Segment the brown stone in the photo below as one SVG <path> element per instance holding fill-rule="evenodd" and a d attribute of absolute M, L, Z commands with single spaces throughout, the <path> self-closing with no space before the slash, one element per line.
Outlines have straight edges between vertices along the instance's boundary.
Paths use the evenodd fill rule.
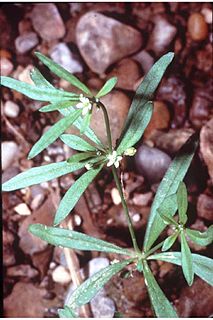
<path fill-rule="evenodd" d="M 9 267 L 7 270 L 7 276 L 12 277 L 23 277 L 30 278 L 30 279 L 34 278 L 38 275 L 38 271 L 30 266 L 31 265 L 22 264 L 21 265 L 17 265 L 12 267 Z"/>
<path fill-rule="evenodd" d="M 206 124 L 202 129 L 200 135 L 200 148 L 202 156 L 208 168 L 209 175 L 213 182 L 213 119 L 210 120 L 210 121 L 206 123 Z"/>
<path fill-rule="evenodd" d="M 193 41 L 202 41 L 206 39 L 208 35 L 208 26 L 205 20 L 203 15 L 199 13 L 192 13 L 189 18 L 187 24 L 189 34 Z"/>

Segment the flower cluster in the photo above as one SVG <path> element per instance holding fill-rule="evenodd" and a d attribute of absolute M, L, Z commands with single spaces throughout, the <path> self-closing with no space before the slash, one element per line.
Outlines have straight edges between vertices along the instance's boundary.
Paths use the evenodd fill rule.
<path fill-rule="evenodd" d="M 81 101 L 76 105 L 76 108 L 81 109 L 82 109 L 82 115 L 85 116 L 92 108 L 92 104 L 89 99 L 89 98 L 84 97 L 83 94 L 80 94 L 79 100 Z"/>

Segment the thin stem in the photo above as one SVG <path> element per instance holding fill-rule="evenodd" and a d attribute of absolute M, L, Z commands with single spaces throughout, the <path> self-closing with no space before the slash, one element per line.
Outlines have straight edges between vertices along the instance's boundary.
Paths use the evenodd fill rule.
<path fill-rule="evenodd" d="M 164 240 L 158 244 L 151 249 L 147 252 L 144 252 L 145 257 L 147 257 L 160 248 L 161 248 L 165 240 Z"/>
<path fill-rule="evenodd" d="M 112 170 L 113 174 L 116 184 L 117 187 L 120 195 L 122 204 L 126 218 L 128 223 L 128 227 L 130 232 L 131 237 L 134 249 L 135 249 L 135 251 L 141 255 L 141 253 L 137 243 L 136 238 L 134 231 L 134 230 L 131 219 L 129 213 L 128 207 L 125 200 L 121 184 L 115 167 L 113 166 L 112 165 Z"/>
<path fill-rule="evenodd" d="M 106 108 L 103 104 L 104 103 L 99 102 L 99 105 L 102 109 L 104 116 L 106 128 L 107 133 L 107 137 L 110 151 L 112 153 L 113 150 L 112 146 L 112 142 L 111 133 L 109 119 L 108 114 Z"/>

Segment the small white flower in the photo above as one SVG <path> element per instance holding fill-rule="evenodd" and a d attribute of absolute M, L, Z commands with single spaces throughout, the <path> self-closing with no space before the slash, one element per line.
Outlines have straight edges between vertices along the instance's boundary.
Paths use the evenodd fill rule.
<path fill-rule="evenodd" d="M 93 165 L 91 163 L 87 163 L 85 166 L 86 169 L 88 170 L 92 169 Z"/>
<path fill-rule="evenodd" d="M 76 108 L 81 109 L 82 109 L 82 115 L 84 116 L 92 109 L 92 105 L 89 100 L 89 99 L 83 96 L 83 94 L 80 94 L 80 99 L 79 97 L 80 102 L 76 105 Z"/>
<path fill-rule="evenodd" d="M 113 154 L 108 154 L 107 157 L 108 161 L 109 160 L 107 164 L 107 167 L 114 165 L 115 165 L 116 169 L 117 168 L 119 167 L 119 163 L 122 159 L 122 156 L 117 156 L 117 152 L 115 150 L 111 153 Z"/>
<path fill-rule="evenodd" d="M 111 266 L 112 265 L 117 263 L 120 262 L 118 259 L 113 259 L 115 260 L 110 261 Z"/>

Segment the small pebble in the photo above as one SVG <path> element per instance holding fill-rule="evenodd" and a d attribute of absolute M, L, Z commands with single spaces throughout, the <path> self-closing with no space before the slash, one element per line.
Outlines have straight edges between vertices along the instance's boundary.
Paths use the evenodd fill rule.
<path fill-rule="evenodd" d="M 111 193 L 112 200 L 115 205 L 119 205 L 121 202 L 121 198 L 119 192 L 117 188 L 112 188 Z"/>
<path fill-rule="evenodd" d="M 6 101 L 6 102 L 4 106 L 4 112 L 6 116 L 12 118 L 16 118 L 18 116 L 19 112 L 19 106 L 17 104 L 10 100 Z"/>
<path fill-rule="evenodd" d="M 212 24 L 213 20 L 213 13 L 211 9 L 209 8 L 203 8 L 201 11 L 201 12 L 204 17 L 206 23 L 208 24 Z"/>
<path fill-rule="evenodd" d="M 82 222 L 82 220 L 80 216 L 76 214 L 74 216 L 74 222 L 75 226 L 80 226 Z"/>
<path fill-rule="evenodd" d="M 153 194 L 151 193 L 153 192 L 148 192 L 144 194 L 139 194 L 139 193 L 134 195 L 133 199 L 133 203 L 136 205 L 143 206 L 148 206 L 152 199 Z"/>
<path fill-rule="evenodd" d="M 14 211 L 20 215 L 23 216 L 27 216 L 31 215 L 31 212 L 29 208 L 25 203 L 22 203 L 20 204 L 15 207 L 14 206 Z"/>
<path fill-rule="evenodd" d="M 34 83 L 31 78 L 30 75 L 31 70 L 34 68 L 33 65 L 29 65 L 21 71 L 18 76 L 18 80 L 23 81 L 21 82 L 25 82 L 29 84 L 34 85 Z"/>
<path fill-rule="evenodd" d="M 3 57 L 1 57 L 0 62 L 0 66 L 1 74 L 2 76 L 6 76 L 10 75 L 13 70 L 13 65 L 11 61 L 7 58 Z"/>
<path fill-rule="evenodd" d="M 19 151 L 18 145 L 15 142 L 11 141 L 4 141 L 2 144 L 1 148 L 2 156 L 2 170 L 4 170 L 8 168 L 13 162 L 18 155 Z"/>
<path fill-rule="evenodd" d="M 54 282 L 62 284 L 67 284 L 71 282 L 71 276 L 70 274 L 65 267 L 61 266 L 57 266 L 53 271 L 52 274 L 52 278 Z"/>
<path fill-rule="evenodd" d="M 15 39 L 15 46 L 18 53 L 23 54 L 34 48 L 38 43 L 39 41 L 36 33 L 34 32 L 28 32 L 30 33 L 25 33 L 22 35 L 21 35 Z"/>
<path fill-rule="evenodd" d="M 208 35 L 208 27 L 203 15 L 199 13 L 192 13 L 189 18 L 188 21 L 188 31 L 191 38 L 195 41 L 202 41 L 206 39 Z"/>

